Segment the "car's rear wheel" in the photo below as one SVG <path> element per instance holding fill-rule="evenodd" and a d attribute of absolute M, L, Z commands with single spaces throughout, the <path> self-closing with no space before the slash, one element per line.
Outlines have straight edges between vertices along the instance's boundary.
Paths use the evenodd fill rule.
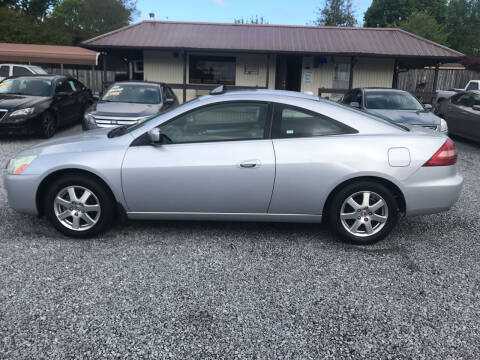
<path fill-rule="evenodd" d="M 388 188 L 381 184 L 371 181 L 365 181 L 348 185 L 336 192 L 332 199 L 328 212 L 329 221 L 333 229 L 346 241 L 357 244 L 373 244 L 383 239 L 389 234 L 396 224 L 398 219 L 398 205 L 394 195 Z"/>
<path fill-rule="evenodd" d="M 57 127 L 57 123 L 55 117 L 52 113 L 47 111 L 41 116 L 40 129 L 40 135 L 44 138 L 50 138 L 55 134 Z"/>
<path fill-rule="evenodd" d="M 45 199 L 45 214 L 56 229 L 68 236 L 79 238 L 86 238 L 94 236 L 104 231 L 111 225 L 115 212 L 114 199 L 110 192 L 102 183 L 95 179 L 90 177 L 80 178 L 77 176 L 68 175 L 60 178 L 49 186 Z"/>

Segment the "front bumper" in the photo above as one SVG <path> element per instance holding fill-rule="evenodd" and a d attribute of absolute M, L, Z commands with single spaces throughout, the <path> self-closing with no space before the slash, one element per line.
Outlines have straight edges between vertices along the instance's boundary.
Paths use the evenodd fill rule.
<path fill-rule="evenodd" d="M 35 127 L 34 118 L 30 118 L 32 119 L 27 119 L 23 121 L 15 123 L 10 123 L 0 122 L 0 135 L 30 135 L 35 134 L 38 130 L 38 126 Z"/>
<path fill-rule="evenodd" d="M 456 165 L 451 166 L 435 167 L 422 167 L 413 175 L 408 180 L 405 184 L 404 192 L 406 203 L 406 216 L 422 215 L 436 213 L 448 210 L 455 204 L 460 195 L 463 184 L 463 178 L 456 170 Z"/>
<path fill-rule="evenodd" d="M 38 215 L 38 211 L 36 201 L 36 191 L 38 186 L 39 176 L 37 175 L 4 175 L 4 182 L 7 192 L 9 206 L 19 212 L 34 215 Z"/>

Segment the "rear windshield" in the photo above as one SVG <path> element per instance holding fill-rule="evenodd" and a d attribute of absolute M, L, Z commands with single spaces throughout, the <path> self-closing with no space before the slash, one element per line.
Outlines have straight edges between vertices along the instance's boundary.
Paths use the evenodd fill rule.
<path fill-rule="evenodd" d="M 395 122 L 388 118 L 380 115 L 374 115 L 367 112 L 363 110 L 354 108 L 341 103 L 330 101 L 332 100 L 324 100 L 335 105 L 351 111 L 359 113 L 362 115 L 383 123 L 386 123 L 393 126 L 405 131 L 409 131 L 411 130 L 407 127 Z"/>
<path fill-rule="evenodd" d="M 424 108 L 421 104 L 415 97 L 410 94 L 406 92 L 378 91 L 372 92 L 365 92 L 365 106 L 367 109 L 390 110 L 424 110 Z"/>
<path fill-rule="evenodd" d="M 107 90 L 108 91 L 104 94 L 100 101 L 107 102 L 131 103 L 150 104 L 160 104 L 161 102 L 160 94 L 158 86 L 149 86 L 134 84 L 115 84 Z"/>

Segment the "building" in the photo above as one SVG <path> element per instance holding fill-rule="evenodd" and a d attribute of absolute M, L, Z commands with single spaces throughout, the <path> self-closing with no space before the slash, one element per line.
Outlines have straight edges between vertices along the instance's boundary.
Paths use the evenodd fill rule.
<path fill-rule="evenodd" d="M 169 84 L 183 101 L 187 101 L 207 92 L 220 83 L 232 88 L 264 88 L 290 90 L 340 96 L 347 89 L 354 87 L 395 87 L 399 72 L 409 68 L 422 68 L 426 66 L 437 66 L 442 63 L 459 61 L 464 55 L 456 51 L 396 28 L 356 28 L 202 23 L 154 21 L 143 21 L 82 42 L 84 47 L 104 53 L 109 57 L 124 58 L 129 78 L 164 82 Z"/>

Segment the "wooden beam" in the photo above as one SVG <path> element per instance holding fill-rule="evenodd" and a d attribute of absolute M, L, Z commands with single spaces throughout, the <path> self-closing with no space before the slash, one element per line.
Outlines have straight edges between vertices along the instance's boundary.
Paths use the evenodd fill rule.
<path fill-rule="evenodd" d="M 356 59 L 354 56 L 351 56 L 350 61 L 350 66 L 349 83 L 349 89 L 352 89 L 353 85 L 353 80 L 354 68 L 357 60 Z"/>
<path fill-rule="evenodd" d="M 269 87 L 270 64 L 270 54 L 267 55 L 267 56 L 266 77 L 266 89 L 270 88 Z"/>
<path fill-rule="evenodd" d="M 394 70 L 392 84 L 392 88 L 395 89 L 398 87 L 398 74 L 399 66 L 398 59 L 395 59 L 394 66 Z"/>
<path fill-rule="evenodd" d="M 187 55 L 186 50 L 183 54 L 183 82 L 182 86 L 183 90 L 183 103 L 187 102 L 186 101 L 187 89 L 186 84 L 187 86 L 187 79 L 186 81 L 187 75 Z"/>
<path fill-rule="evenodd" d="M 432 91 L 435 92 L 436 92 L 438 84 L 439 68 L 439 64 L 436 64 L 435 69 L 433 85 L 433 87 Z"/>

